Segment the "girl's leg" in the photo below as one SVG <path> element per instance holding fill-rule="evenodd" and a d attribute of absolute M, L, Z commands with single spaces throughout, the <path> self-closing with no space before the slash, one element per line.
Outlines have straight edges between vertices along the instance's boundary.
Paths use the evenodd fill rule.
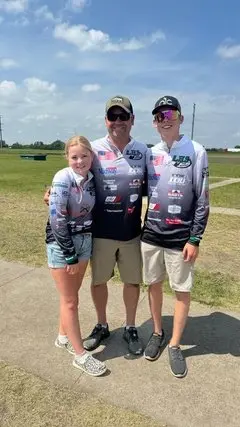
<path fill-rule="evenodd" d="M 88 261 L 80 261 L 80 272 L 75 275 L 69 275 L 65 269 L 51 269 L 52 276 L 55 282 L 58 290 L 60 294 L 60 326 L 59 333 L 62 335 L 66 335 L 71 342 L 76 354 L 80 354 L 85 351 L 82 344 L 82 340 L 80 330 L 78 314 L 78 293 L 87 267 Z"/>

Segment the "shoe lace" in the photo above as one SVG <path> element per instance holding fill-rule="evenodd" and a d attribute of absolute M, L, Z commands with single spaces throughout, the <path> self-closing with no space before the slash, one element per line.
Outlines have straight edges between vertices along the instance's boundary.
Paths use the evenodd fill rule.
<path fill-rule="evenodd" d="M 96 335 L 100 330 L 101 332 L 102 326 L 99 324 L 97 324 L 94 328 L 90 335 L 90 337 L 92 337 Z"/>
<path fill-rule="evenodd" d="M 174 351 L 172 353 L 172 357 L 176 360 L 178 360 L 183 361 L 184 359 L 180 348 L 174 348 Z"/>
<path fill-rule="evenodd" d="M 138 341 L 138 334 L 136 328 L 130 327 L 128 330 L 130 337 L 132 341 Z"/>

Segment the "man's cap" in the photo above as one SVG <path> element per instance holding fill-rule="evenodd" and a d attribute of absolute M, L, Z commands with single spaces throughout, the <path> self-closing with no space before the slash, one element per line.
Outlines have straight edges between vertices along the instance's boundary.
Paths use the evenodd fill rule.
<path fill-rule="evenodd" d="M 153 116 L 154 115 L 158 112 L 160 108 L 165 107 L 169 107 L 169 108 L 178 110 L 180 113 L 181 115 L 181 106 L 179 102 L 175 97 L 171 96 L 164 96 L 160 98 L 159 98 L 155 104 L 155 106 L 152 112 Z"/>
<path fill-rule="evenodd" d="M 133 108 L 131 103 L 129 99 L 126 97 L 119 95 L 117 95 L 108 100 L 106 104 L 106 113 L 108 112 L 110 108 L 115 107 L 119 107 L 126 111 L 127 112 L 133 114 Z"/>

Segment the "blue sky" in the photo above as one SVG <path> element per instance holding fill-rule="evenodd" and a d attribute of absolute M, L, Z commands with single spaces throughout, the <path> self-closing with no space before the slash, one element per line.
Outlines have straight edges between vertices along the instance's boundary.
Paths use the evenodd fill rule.
<path fill-rule="evenodd" d="M 202 0 L 197 2 L 173 0 L 166 2 L 155 0 L 0 0 L 0 112 L 3 122 L 3 137 L 10 144 L 14 142 L 29 143 L 39 140 L 49 143 L 58 138 L 65 140 L 76 133 L 84 135 L 91 139 L 105 135 L 104 116 L 104 107 L 107 99 L 118 94 L 128 96 L 132 101 L 135 112 L 135 125 L 132 131 L 133 136 L 147 143 L 155 143 L 160 139 L 152 125 L 151 111 L 156 100 L 163 95 L 172 95 L 179 98 L 185 118 L 183 131 L 190 136 L 193 103 L 197 103 L 194 139 L 208 147 L 232 147 L 240 143 L 240 28 L 239 24 L 240 8 L 239 0 Z"/>

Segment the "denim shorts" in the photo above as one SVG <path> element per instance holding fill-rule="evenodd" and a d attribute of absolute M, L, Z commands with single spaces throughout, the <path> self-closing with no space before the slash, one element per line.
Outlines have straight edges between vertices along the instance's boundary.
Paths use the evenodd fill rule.
<path fill-rule="evenodd" d="M 92 237 L 91 233 L 82 233 L 84 234 L 73 235 L 72 238 L 79 261 L 87 261 L 91 257 L 92 249 Z M 46 244 L 47 250 L 48 266 L 51 268 L 65 268 L 66 264 L 66 260 L 60 247 L 56 241 Z"/>

